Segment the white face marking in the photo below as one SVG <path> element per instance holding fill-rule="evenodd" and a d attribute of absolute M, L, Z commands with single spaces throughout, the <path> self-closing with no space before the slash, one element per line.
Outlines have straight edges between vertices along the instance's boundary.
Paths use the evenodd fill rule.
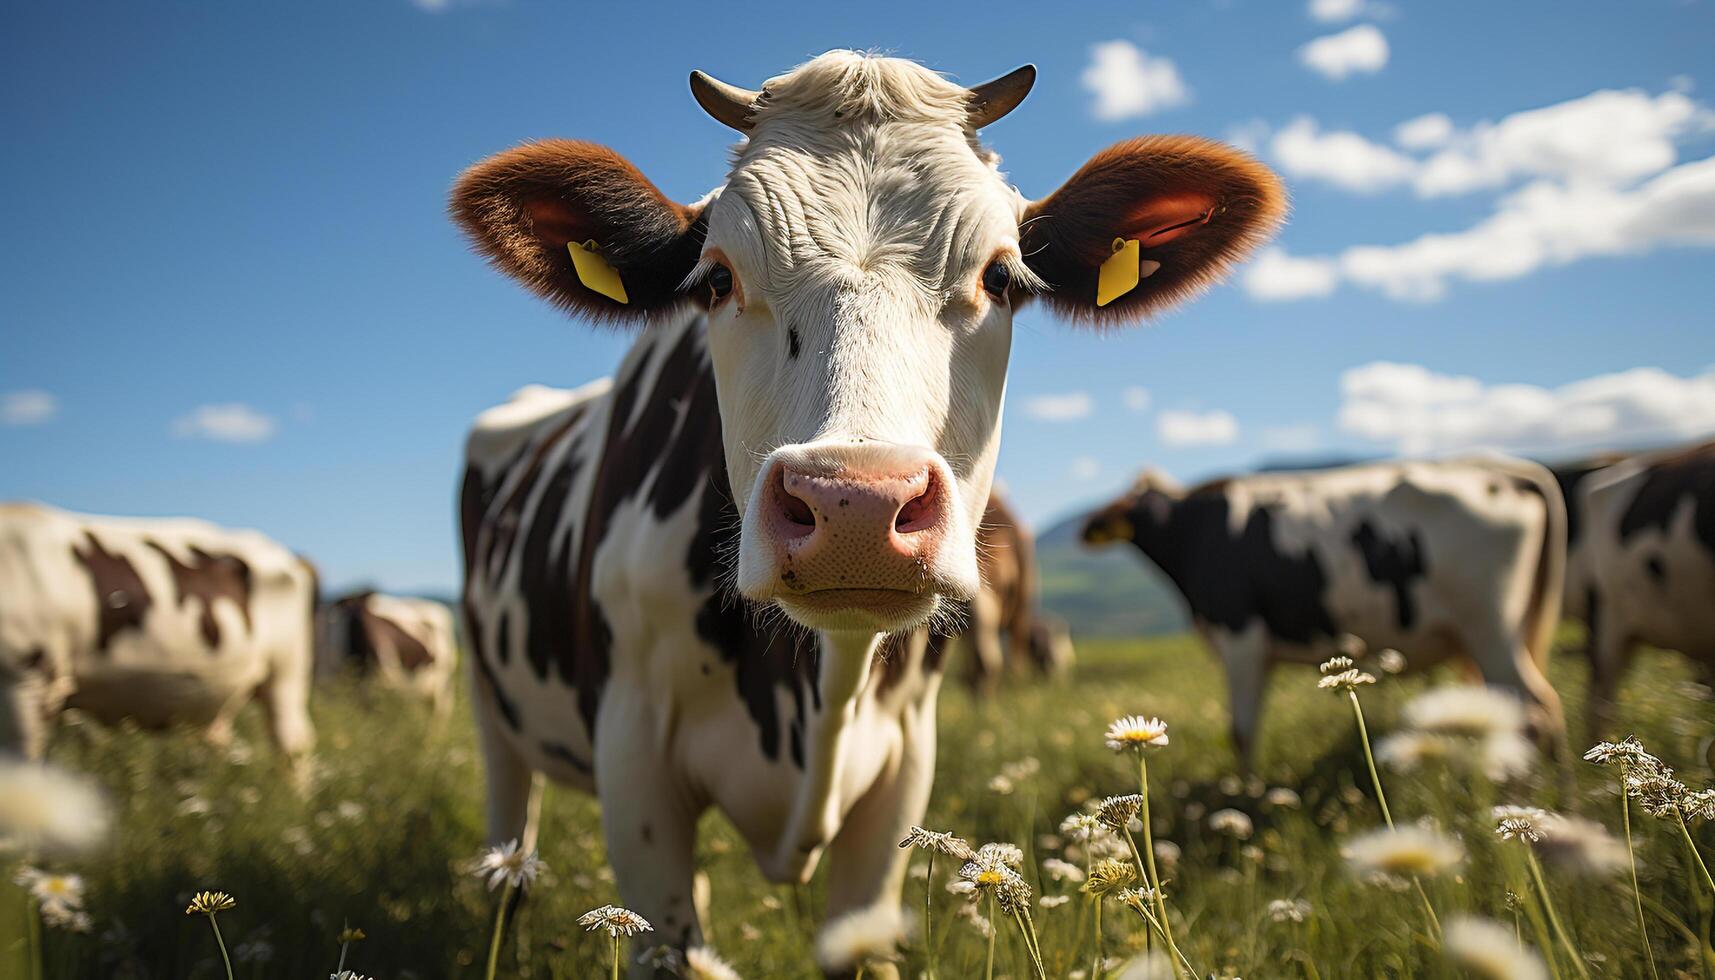
<path fill-rule="evenodd" d="M 931 450 L 945 463 L 955 485 L 949 535 L 930 561 L 929 577 L 954 592 L 975 590 L 974 530 L 986 505 L 998 443 L 1011 331 L 1011 307 L 984 292 L 983 272 L 998 259 L 1016 276 L 1028 276 L 1018 256 L 1018 224 L 1024 203 L 965 129 L 962 90 L 913 64 L 874 61 L 879 86 L 920 86 L 932 90 L 909 119 L 854 115 L 812 64 L 768 85 L 770 105 L 740 152 L 727 184 L 708 207 L 704 258 L 730 268 L 737 285 L 709 314 L 709 345 L 717 382 L 729 473 L 736 500 L 754 501 L 764 459 L 782 446 L 830 447 L 879 442 Z M 747 519 L 740 557 L 740 587 L 754 597 L 765 576 Z"/>

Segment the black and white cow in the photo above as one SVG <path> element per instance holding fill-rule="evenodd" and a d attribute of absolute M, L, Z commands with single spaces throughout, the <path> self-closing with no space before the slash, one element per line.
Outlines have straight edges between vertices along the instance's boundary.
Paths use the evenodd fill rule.
<path fill-rule="evenodd" d="M 438 717 L 451 710 L 458 652 L 456 631 L 451 610 L 443 603 L 421 598 L 395 596 L 371 591 L 361 591 L 341 597 L 320 609 L 318 659 L 322 674 L 349 668 L 363 675 L 373 675 L 383 686 L 409 693 L 429 702 Z"/>
<path fill-rule="evenodd" d="M 267 708 L 275 741 L 290 757 L 301 758 L 314 743 L 307 707 L 313 663 L 312 623 L 317 581 L 312 567 L 281 545 L 256 532 L 226 529 L 192 519 L 129 519 L 80 515 L 30 503 L 0 504 L 0 750 L 38 757 L 45 747 L 52 719 L 64 707 L 73 707 L 108 722 L 130 717 L 144 726 L 207 725 L 211 739 L 225 740 L 238 710 L 255 697 Z"/>
<path fill-rule="evenodd" d="M 1571 524 L 1567 600 L 1568 612 L 1588 625 L 1588 651 L 1592 667 L 1590 702 L 1592 725 L 1599 729 L 1611 726 L 1615 691 L 1638 643 L 1681 651 L 1698 663 L 1706 678 L 1715 673 L 1715 442 L 1626 457 L 1608 456 L 1555 468 L 1567 492 Z"/>
<path fill-rule="evenodd" d="M 1184 491 L 1160 474 L 1146 472 L 1133 489 L 1089 518 L 1082 533 L 1087 544 L 1130 541 L 1163 571 L 1185 597 L 1195 627 L 1219 656 L 1228 677 L 1234 744 L 1246 761 L 1254 749 L 1268 669 L 1279 661 L 1317 663 L 1337 653 L 1344 635 L 1358 636 L 1370 649 L 1395 648 L 1417 669 L 1456 657 L 1470 661 L 1488 684 L 1514 691 L 1530 706 L 1537 729 L 1547 736 L 1561 731 L 1561 705 L 1544 672 L 1559 613 L 1565 562 L 1563 503 L 1551 473 L 1533 463 L 1490 456 L 1471 460 L 1385 463 L 1330 470 L 1262 474 L 1218 481 Z"/>
<path fill-rule="evenodd" d="M 970 90 L 909 62 L 836 50 L 748 92 L 693 73 L 692 93 L 713 117 L 745 134 L 723 186 L 694 206 L 674 204 L 612 150 L 565 140 L 526 144 L 471 168 L 453 191 L 453 214 L 496 266 L 559 306 L 592 319 L 646 323 L 613 379 L 568 392 L 531 388 L 479 418 L 469 440 L 461 510 L 467 582 L 463 599 L 488 776 L 490 837 L 521 836 L 533 772 L 597 793 L 622 900 L 657 926 L 651 942 L 695 943 L 701 934 L 690 901 L 697 816 L 712 804 L 729 816 L 772 881 L 805 881 L 828 853 L 828 915 L 867 914 L 897 923 L 906 858 L 895 844 L 925 809 L 933 773 L 940 644 L 900 640 L 979 588 L 974 536 L 992 481 L 1014 309 L 1033 294 L 1070 317 L 1126 324 L 1191 296 L 1272 231 L 1284 213 L 1283 192 L 1271 172 L 1240 152 L 1191 136 L 1133 139 L 1099 154 L 1054 195 L 1033 205 L 1005 182 L 976 132 L 1019 104 L 1035 75 L 1029 67 Z M 1098 309 L 1097 277 L 1117 238 L 1141 242 L 1138 288 Z M 584 285 L 567 246 L 591 242 L 618 273 L 626 303 Z M 821 948 L 827 969 L 848 969 L 853 953 Z"/>

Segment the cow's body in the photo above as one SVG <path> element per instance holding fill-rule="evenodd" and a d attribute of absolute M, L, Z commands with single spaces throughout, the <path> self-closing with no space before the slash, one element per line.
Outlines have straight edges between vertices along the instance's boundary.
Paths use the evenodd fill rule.
<path fill-rule="evenodd" d="M 1033 535 L 998 490 L 992 493 L 977 536 L 982 588 L 972 602 L 968 621 L 958 637 L 969 660 L 965 667 L 977 686 L 991 687 L 1006 669 L 1024 669 L 1027 665 L 1047 675 L 1068 670 L 1074 655 L 1065 623 L 1042 612 L 1039 606 L 1039 579 Z"/>
<path fill-rule="evenodd" d="M 693 206 L 674 203 L 611 149 L 562 139 L 522 145 L 471 167 L 453 189 L 452 214 L 498 268 L 557 305 L 593 318 L 647 324 L 613 380 L 568 393 L 533 387 L 480 417 L 468 443 L 462 514 L 466 562 L 465 611 L 489 784 L 491 840 L 523 836 L 534 772 L 596 792 L 623 901 L 656 925 L 650 941 L 689 945 L 700 939 L 691 899 L 696 816 L 709 805 L 725 811 L 773 880 L 805 881 L 827 852 L 829 917 L 866 916 L 817 953 L 832 971 L 893 955 L 906 857 L 896 843 L 925 810 L 934 762 L 933 714 L 948 610 L 980 591 L 976 537 L 994 473 L 1014 309 L 1034 297 L 1078 319 L 1128 323 L 1194 295 L 1270 234 L 1286 210 L 1278 179 L 1246 155 L 1192 136 L 1132 139 L 1101 153 L 1050 196 L 1032 204 L 1006 182 L 977 133 L 1020 103 L 1035 76 L 1028 66 L 969 90 L 907 61 L 834 50 L 750 92 L 692 73 L 691 92 L 712 117 L 746 135 L 720 188 Z M 1116 262 L 1137 262 L 1132 288 L 1097 296 L 1116 237 L 1137 243 Z"/>
<path fill-rule="evenodd" d="M 1615 692 L 1635 645 L 1646 644 L 1680 651 L 1698 663 L 1707 678 L 1715 668 L 1715 442 L 1696 446 L 1622 458 L 1606 458 L 1555 470 L 1568 492 L 1568 508 L 1574 520 L 1567 580 L 1568 613 L 1586 622 L 1592 674 L 1591 705 L 1593 724 L 1608 723 Z"/>
<path fill-rule="evenodd" d="M 78 515 L 32 504 L 0 504 L 0 677 L 9 686 L 0 709 L 0 746 L 38 755 L 45 744 L 48 722 L 61 707 L 71 706 L 108 722 L 128 717 L 145 726 L 208 725 L 212 737 L 225 738 L 236 712 L 254 696 L 269 710 L 275 740 L 290 755 L 302 754 L 314 740 L 306 706 L 312 669 L 312 623 L 316 586 L 313 570 L 287 549 L 256 532 L 225 529 L 190 519 L 139 520 Z"/>
<path fill-rule="evenodd" d="M 1085 538 L 1093 542 L 1127 537 L 1164 571 L 1183 594 L 1196 627 L 1220 656 L 1228 676 L 1236 744 L 1242 753 L 1252 749 L 1268 669 L 1278 661 L 1317 663 L 1339 652 L 1343 636 L 1358 636 L 1370 649 L 1397 648 L 1416 669 L 1457 657 L 1471 661 L 1487 683 L 1511 690 L 1537 709 L 1537 720 L 1550 732 L 1560 727 L 1559 702 L 1543 671 L 1558 614 L 1564 570 L 1563 505 L 1550 474 L 1536 465 L 1497 457 L 1462 461 L 1388 463 L 1314 472 L 1265 474 L 1211 483 L 1182 494 L 1143 486 L 1091 519 Z"/>
<path fill-rule="evenodd" d="M 682 944 L 697 938 L 689 891 L 697 817 L 711 804 L 729 816 L 772 881 L 804 881 L 824 848 L 830 851 L 829 916 L 893 905 L 904 873 L 904 854 L 895 845 L 926 805 L 932 773 L 940 643 L 888 642 L 875 663 L 839 677 L 825 671 L 817 635 L 749 608 L 731 590 L 726 561 L 739 525 L 727 480 L 700 313 L 650 330 L 632 349 L 615 379 L 570 392 L 531 387 L 479 419 L 469 441 L 461 508 L 466 554 L 465 613 L 478 714 L 491 782 L 491 824 L 502 838 L 520 834 L 532 770 L 600 797 L 609 852 L 626 902 L 645 912 L 665 940 Z"/>
<path fill-rule="evenodd" d="M 318 650 L 319 669 L 326 674 L 346 667 L 376 678 L 384 686 L 411 694 L 431 704 L 438 716 L 451 709 L 453 680 L 458 656 L 457 637 L 452 611 L 444 604 L 431 600 L 366 591 L 346 595 L 322 608 L 319 617 L 322 642 Z"/>

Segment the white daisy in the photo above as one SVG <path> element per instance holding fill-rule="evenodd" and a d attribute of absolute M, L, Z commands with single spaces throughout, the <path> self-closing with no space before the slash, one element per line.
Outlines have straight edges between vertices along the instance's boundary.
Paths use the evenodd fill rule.
<path fill-rule="evenodd" d="M 1388 875 L 1415 875 L 1433 877 L 1462 863 L 1466 853 L 1459 842 L 1436 831 L 1418 826 L 1404 826 L 1396 829 L 1379 829 L 1349 840 L 1342 849 L 1349 865 L 1361 875 L 1380 873 Z"/>
<path fill-rule="evenodd" d="M 526 888 L 533 884 L 546 867 L 534 850 L 526 852 L 521 849 L 518 840 L 511 840 L 500 846 L 487 849 L 470 865 L 469 872 L 477 878 L 487 878 L 487 887 L 491 891 L 504 882 L 515 888 Z"/>
<path fill-rule="evenodd" d="M 1443 947 L 1449 959 L 1483 980 L 1547 980 L 1548 973 L 1541 957 L 1520 942 L 1512 929 L 1491 920 L 1462 915 L 1451 919 L 1445 928 Z"/>
<path fill-rule="evenodd" d="M 1151 748 L 1167 746 L 1169 742 L 1166 723 L 1157 718 L 1138 715 L 1130 715 L 1118 719 L 1111 723 L 1105 734 L 1106 747 L 1116 752 L 1132 750 L 1142 751 Z"/>

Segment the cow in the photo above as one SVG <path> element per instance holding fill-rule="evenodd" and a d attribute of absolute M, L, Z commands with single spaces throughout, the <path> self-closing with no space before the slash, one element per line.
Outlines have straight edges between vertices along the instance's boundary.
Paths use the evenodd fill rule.
<path fill-rule="evenodd" d="M 1056 675 L 1070 668 L 1074 654 L 1065 623 L 1039 609 L 1040 588 L 1034 537 L 998 489 L 993 491 L 976 535 L 981 589 L 971 603 L 968 618 L 958 637 L 968 654 L 967 673 L 976 688 L 990 690 L 1006 670 L 1029 666 L 1046 675 Z"/>
<path fill-rule="evenodd" d="M 395 596 L 366 590 L 347 594 L 323 606 L 319 615 L 318 673 L 331 674 L 345 668 L 366 675 L 373 673 L 383 686 L 412 694 L 429 703 L 437 716 L 444 717 L 452 708 L 453 682 L 458 657 L 457 638 L 452 612 L 445 604 L 427 599 Z"/>
<path fill-rule="evenodd" d="M 69 706 L 108 723 L 128 718 L 143 726 L 202 725 L 213 742 L 227 741 L 237 712 L 254 697 L 267 708 L 273 740 L 292 762 L 302 764 L 315 739 L 307 705 L 313 666 L 313 619 L 317 588 L 314 568 L 283 546 L 255 531 L 226 529 L 194 519 L 132 519 L 76 514 L 33 503 L 0 503 L 0 750 L 38 759 L 44 751 L 54 716 Z"/>
<path fill-rule="evenodd" d="M 1165 573 L 1182 595 L 1195 628 L 1226 668 L 1234 745 L 1246 766 L 1254 753 L 1267 674 L 1277 662 L 1318 663 L 1342 652 L 1351 635 L 1372 649 L 1397 648 L 1414 670 L 1459 657 L 1489 684 L 1516 693 L 1527 706 L 1533 727 L 1553 748 L 1562 730 L 1560 701 L 1544 673 L 1559 613 L 1565 568 L 1564 505 L 1552 475 L 1536 464 L 1496 456 L 1462 460 L 1390 462 L 1327 470 L 1270 473 L 1218 480 L 1184 491 L 1164 475 L 1147 470 L 1132 489 L 1088 518 L 1081 534 L 1090 546 L 1128 540 Z"/>
<path fill-rule="evenodd" d="M 1275 229 L 1286 208 L 1278 178 L 1243 152 L 1196 137 L 1135 138 L 1099 154 L 1044 201 L 1028 202 L 1005 181 L 977 133 L 1020 103 L 1035 77 L 1031 66 L 970 89 L 908 61 L 835 50 L 748 91 L 693 72 L 692 95 L 713 118 L 745 135 L 722 185 L 694 205 L 673 203 L 612 149 L 563 139 L 529 143 L 477 164 L 457 179 L 450 211 L 496 267 L 561 308 L 590 320 L 643 325 L 613 378 L 568 391 L 533 387 L 479 416 L 468 438 L 461 496 L 465 626 L 487 778 L 489 839 L 522 838 L 536 772 L 597 795 L 621 901 L 656 925 L 649 942 L 693 946 L 702 936 L 691 902 L 696 824 L 707 806 L 724 811 L 771 881 L 806 882 L 827 853 L 827 917 L 816 956 L 828 972 L 849 971 L 860 951 L 825 940 L 849 916 L 896 936 L 907 855 L 895 845 L 924 811 L 934 770 L 934 714 L 944 644 L 913 640 L 980 588 L 974 535 L 992 483 L 1014 309 L 1034 296 L 1072 320 L 1119 326 L 1163 310 L 1213 282 Z M 1097 298 L 1104 263 L 1136 288 Z"/>
<path fill-rule="evenodd" d="M 1636 645 L 1645 644 L 1681 651 L 1697 664 L 1707 682 L 1715 676 L 1715 481 L 1715 442 L 1627 456 L 1607 456 L 1555 468 L 1568 493 L 1570 548 L 1567 593 L 1569 613 L 1587 624 L 1587 651 L 1592 668 L 1589 707 L 1593 736 L 1612 726 L 1615 693 Z"/>

